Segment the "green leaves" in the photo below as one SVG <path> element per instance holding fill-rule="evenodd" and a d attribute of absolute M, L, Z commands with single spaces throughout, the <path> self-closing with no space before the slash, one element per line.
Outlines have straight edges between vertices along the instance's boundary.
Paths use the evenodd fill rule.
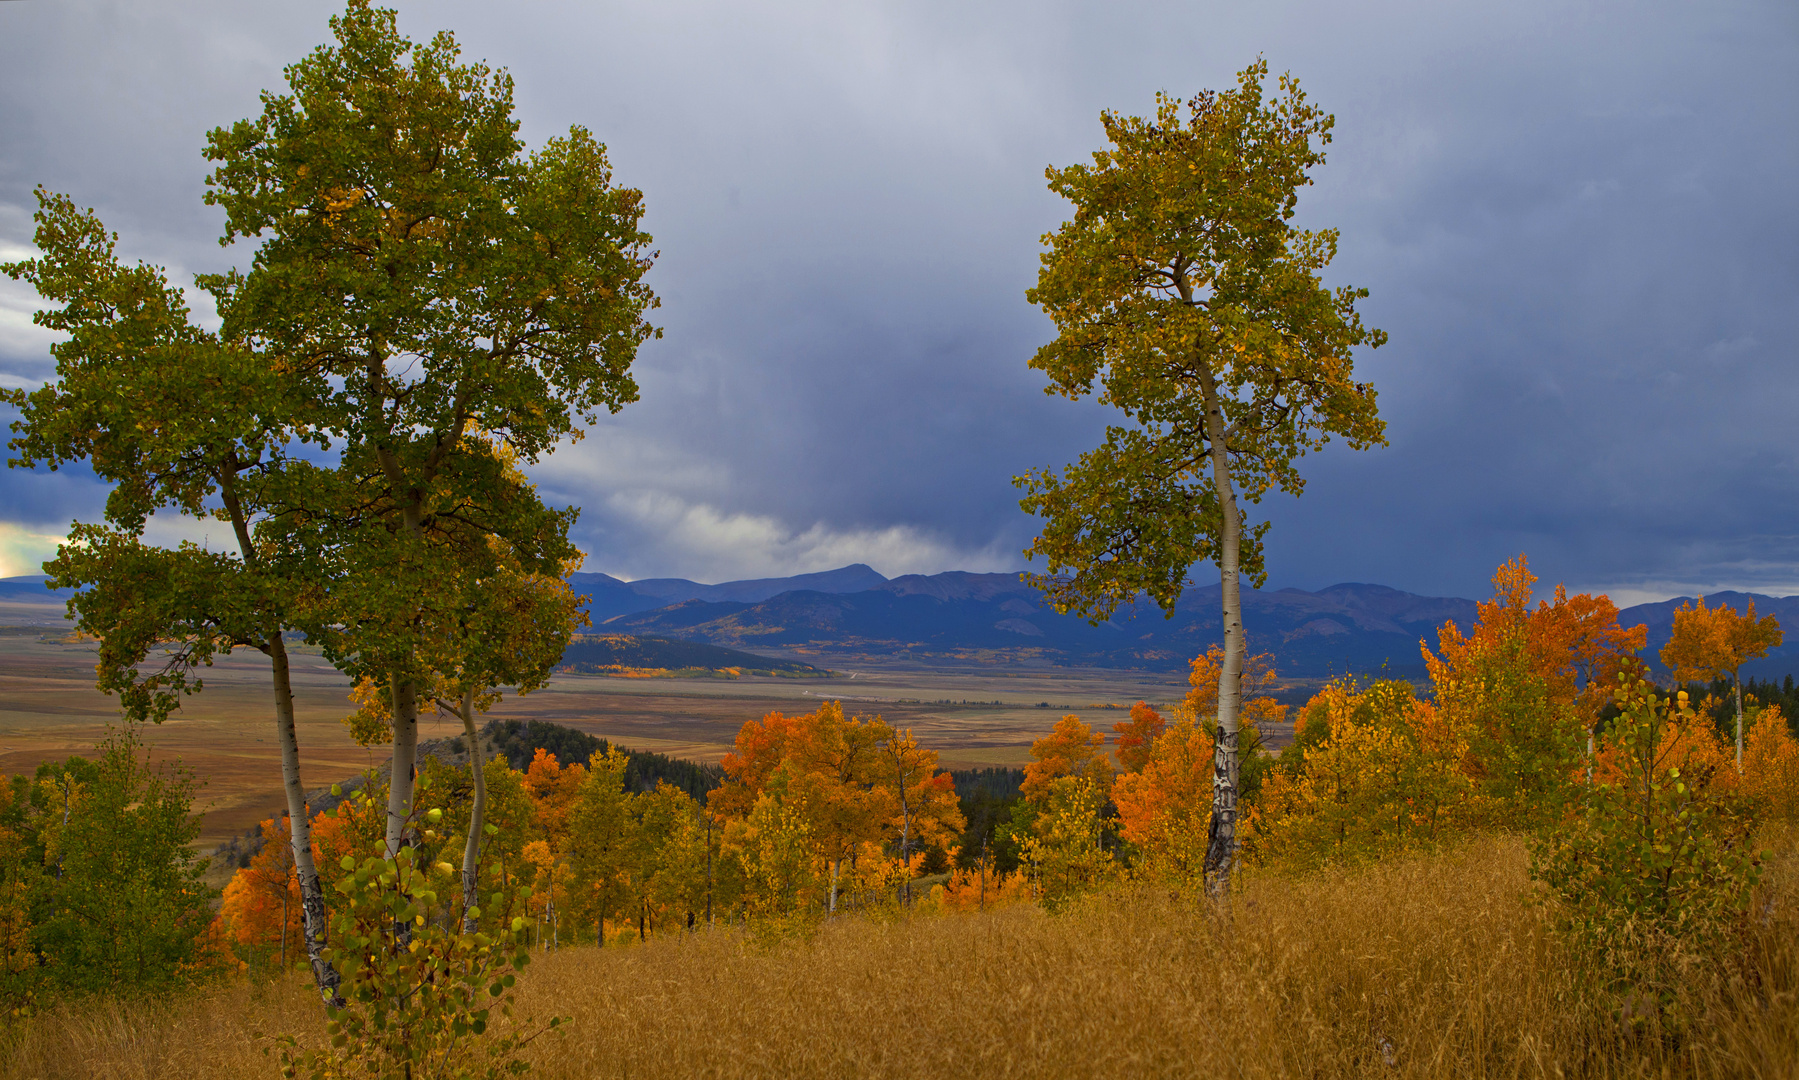
<path fill-rule="evenodd" d="M 421 864 L 421 851 L 408 846 L 391 858 L 344 856 L 336 889 L 343 898 L 332 918 L 330 958 L 343 975 L 342 1004 L 329 1009 L 330 1048 L 302 1052 L 290 1037 L 276 1041 L 288 1075 L 497 1077 L 521 1072 L 518 1051 L 538 1034 L 557 1025 L 509 1024 L 488 1038 L 493 1006 L 509 1011 L 516 970 L 528 963 L 522 918 L 489 934 L 462 934 L 456 912 L 446 909 L 431 884 L 433 867 Z M 368 813 L 379 812 L 377 800 L 364 789 L 354 795 Z M 507 898 L 495 893 L 496 907 Z M 521 902 L 527 889 L 513 894 Z"/>
<path fill-rule="evenodd" d="M 1705 767 L 1697 775 L 1674 757 L 1684 726 L 1700 723 L 1684 701 L 1664 703 L 1648 683 L 1622 676 L 1617 698 L 1621 711 L 1606 733 L 1607 751 L 1615 756 L 1620 770 L 1615 782 L 1594 784 L 1580 813 L 1532 844 L 1532 876 L 1549 887 L 1558 929 L 1587 956 L 1608 987 L 1625 987 L 1674 1001 L 1680 987 L 1669 976 L 1692 962 L 1725 954 L 1722 947 L 1742 919 L 1762 868 L 1749 843 L 1753 820 L 1744 801 L 1711 786 Z"/>
<path fill-rule="evenodd" d="M 1366 290 L 1324 288 L 1318 276 L 1335 255 L 1336 233 L 1295 231 L 1288 223 L 1310 168 L 1323 162 L 1332 119 L 1307 103 L 1293 78 L 1282 76 L 1280 99 L 1262 100 L 1265 62 L 1242 71 L 1236 90 L 1198 95 L 1186 105 L 1160 94 L 1153 119 L 1102 114 L 1110 145 L 1087 164 L 1048 169 L 1049 187 L 1074 204 L 1074 217 L 1046 237 L 1038 283 L 1026 296 L 1052 317 L 1059 335 L 1030 361 L 1050 379 L 1045 392 L 1075 398 L 1093 394 L 1131 420 L 1059 476 L 1042 469 L 1014 479 L 1027 493 L 1020 505 L 1045 519 L 1044 532 L 1025 553 L 1046 560 L 1047 572 L 1030 577 L 1061 608 L 1102 620 L 1126 600 L 1146 592 L 1170 610 L 1194 561 L 1219 559 L 1225 523 L 1220 498 L 1219 467 L 1251 503 L 1275 488 L 1297 495 L 1305 487 L 1294 461 L 1336 436 L 1361 449 L 1384 441 L 1372 388 L 1353 380 L 1352 349 L 1382 344 L 1385 334 L 1363 328 L 1354 306 Z M 1241 567 L 1261 581 L 1260 529 L 1247 537 Z"/>

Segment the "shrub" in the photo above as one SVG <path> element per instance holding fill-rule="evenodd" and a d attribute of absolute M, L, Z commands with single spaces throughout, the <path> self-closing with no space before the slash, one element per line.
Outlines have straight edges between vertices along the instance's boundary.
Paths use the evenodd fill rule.
<path fill-rule="evenodd" d="M 1712 782 L 1719 765 L 1702 751 L 1703 720 L 1690 708 L 1684 691 L 1676 701 L 1663 701 L 1649 683 L 1625 675 L 1616 696 L 1621 712 L 1606 731 L 1602 777 L 1589 788 L 1581 811 L 1531 845 L 1531 874 L 1549 889 L 1557 929 L 1582 953 L 1593 975 L 1609 989 L 1627 994 L 1622 1008 L 1642 1014 L 1662 1012 L 1679 997 L 1680 986 L 1720 954 L 1739 929 L 1761 866 L 1747 846 L 1754 824 L 1748 801 Z"/>
<path fill-rule="evenodd" d="M 463 933 L 455 914 L 429 917 L 443 908 L 438 889 L 447 893 L 457 886 L 456 869 L 444 861 L 420 867 L 417 848 L 404 847 L 393 858 L 343 856 L 340 864 L 346 875 L 334 886 L 341 899 L 332 920 L 328 958 L 342 975 L 341 1002 L 327 1007 L 329 1047 L 304 1049 L 292 1034 L 275 1039 L 284 1077 L 324 1080 L 346 1077 L 416 1080 L 519 1075 L 529 1068 L 517 1055 L 536 1036 L 563 1023 L 559 1017 L 534 1030 L 530 1021 L 507 1024 L 505 1033 L 489 1032 L 495 1009 L 510 1021 L 516 976 L 530 961 L 522 916 L 487 933 Z M 490 899 L 495 909 L 506 905 L 509 897 L 497 892 Z M 434 825 L 442 818 L 440 809 L 424 815 Z M 528 899 L 530 888 L 520 887 L 513 898 Z"/>

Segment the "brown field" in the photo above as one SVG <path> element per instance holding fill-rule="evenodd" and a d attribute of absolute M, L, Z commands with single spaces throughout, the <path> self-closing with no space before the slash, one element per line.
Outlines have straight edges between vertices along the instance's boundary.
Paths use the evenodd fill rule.
<path fill-rule="evenodd" d="M 520 979 L 522 1013 L 572 1015 L 570 1027 L 531 1046 L 532 1076 L 550 1080 L 646 1077 L 929 1077 L 1032 1078 L 1667 1077 L 1778 1078 L 1799 1076 L 1799 872 L 1791 833 L 1773 840 L 1779 850 L 1741 951 L 1720 977 L 1692 977 L 1662 1031 L 1651 1033 L 1617 1020 L 1618 995 L 1582 990 L 1570 956 L 1545 930 L 1542 908 L 1530 902 L 1523 844 L 1514 838 L 1481 839 L 1447 855 L 1398 860 L 1355 875 L 1252 876 L 1228 912 L 1211 911 L 1147 888 L 1104 893 L 1057 917 L 1027 905 L 983 914 L 834 922 L 807 939 L 760 945 L 730 931 L 676 933 L 635 948 L 569 948 L 535 963 Z M 169 1002 L 67 1003 L 18 1028 L 0 1048 L 0 1080 L 215 1078 L 274 1075 L 256 1036 L 289 1031 L 310 1042 L 321 1038 L 322 1012 L 300 976 L 268 984 L 232 983 Z"/>
<path fill-rule="evenodd" d="M 914 661 L 806 656 L 806 660 L 842 669 L 833 679 L 637 679 L 561 674 L 539 693 L 502 701 L 491 716 L 555 721 L 629 746 L 702 761 L 715 761 L 729 749 L 741 724 L 773 710 L 802 713 L 837 698 L 853 713 L 881 714 L 891 723 L 913 728 L 922 743 L 940 751 L 945 767 L 1018 766 L 1028 759 L 1028 746 L 1066 712 L 1076 713 L 1105 731 L 1139 698 L 1164 708 L 1186 693 L 1185 679 L 1176 675 L 965 662 L 934 669 Z M 207 848 L 281 811 L 278 751 L 273 739 L 267 663 L 259 653 L 245 651 L 220 661 L 206 676 L 206 689 L 145 737 L 160 758 L 177 758 L 207 783 L 197 802 L 206 812 L 201 843 Z M 28 772 L 42 762 L 89 751 L 117 716 L 116 703 L 93 688 L 94 645 L 59 643 L 62 609 L 48 605 L 0 604 L 0 774 Z M 348 683 L 313 650 L 302 647 L 292 657 L 304 782 L 318 788 L 385 761 L 385 752 L 356 747 L 342 725 Z M 459 723 L 432 716 L 422 726 L 425 739 L 459 734 Z M 1272 742 L 1282 743 L 1286 732 L 1270 732 Z"/>

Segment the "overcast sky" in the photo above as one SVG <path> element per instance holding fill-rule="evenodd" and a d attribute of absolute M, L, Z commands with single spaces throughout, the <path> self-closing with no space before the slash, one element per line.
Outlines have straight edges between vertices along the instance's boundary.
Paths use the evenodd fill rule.
<path fill-rule="evenodd" d="M 1104 411 L 1045 396 L 1027 360 L 1052 330 L 1026 301 L 1043 235 L 1068 215 L 1041 175 L 1101 147 L 1100 111 L 1149 112 L 1154 94 L 1226 87 L 1259 53 L 1337 117 L 1335 143 L 1300 202 L 1300 223 L 1343 232 L 1328 284 L 1368 286 L 1363 312 L 1392 342 L 1358 363 L 1378 391 L 1392 446 L 1310 458 L 1306 496 L 1267 504 L 1271 585 L 1309 588 L 1362 580 L 1430 594 L 1485 595 L 1494 565 L 1524 551 L 1541 577 L 1632 601 L 1720 587 L 1799 593 L 1799 380 L 1794 370 L 1799 308 L 1799 7 L 1787 0 L 1739 3 L 1091 3 L 407 3 L 401 29 L 416 39 L 451 28 L 469 56 L 513 71 L 524 137 L 533 146 L 579 122 L 608 144 L 618 181 L 645 191 L 665 336 L 639 353 L 641 400 L 535 470 L 547 497 L 584 508 L 576 533 L 593 571 L 714 581 L 868 563 L 884 573 L 1018 569 L 1035 525 L 1017 509 L 1013 474 L 1067 462 L 1099 440 Z M 332 4 L 127 3 L 0 2 L 0 256 L 28 251 L 32 186 L 41 183 L 97 208 L 129 256 L 164 264 L 179 281 L 246 256 L 217 247 L 222 215 L 202 204 L 205 130 L 259 112 L 258 91 L 283 87 L 281 68 L 327 38 Z M 11 472 L 0 478 L 0 573 L 32 572 L 73 518 L 96 516 L 103 492 L 89 477 Z M 0 384 L 34 386 L 51 371 L 29 288 L 0 280 Z"/>

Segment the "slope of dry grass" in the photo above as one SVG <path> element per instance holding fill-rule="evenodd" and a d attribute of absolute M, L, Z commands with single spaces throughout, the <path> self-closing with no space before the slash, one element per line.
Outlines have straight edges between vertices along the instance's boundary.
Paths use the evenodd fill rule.
<path fill-rule="evenodd" d="M 635 949 L 569 950 L 542 959 L 521 980 L 523 1011 L 573 1015 L 572 1027 L 531 1047 L 539 1077 L 1230 1077 L 1799 1076 L 1799 865 L 1788 840 L 1770 878 L 1772 906 L 1748 941 L 1752 981 L 1731 980 L 1692 991 L 1693 1020 L 1679 1039 L 1635 1037 L 1606 1015 L 1610 1003 L 1577 994 L 1574 973 L 1526 899 L 1525 854 L 1517 840 L 1482 840 L 1446 856 L 1399 861 L 1356 875 L 1252 880 L 1228 916 L 1208 914 L 1153 890 L 1107 895 L 1056 918 L 1025 907 L 978 915 L 836 923 L 806 940 L 760 945 L 728 932 L 679 935 Z M 170 1005 L 129 1003 L 69 1005 L 14 1033 L 0 1077 L 196 1078 L 274 1075 L 253 1044 L 255 1031 L 318 1031 L 318 1010 L 298 980 L 258 990 L 239 983 Z"/>

